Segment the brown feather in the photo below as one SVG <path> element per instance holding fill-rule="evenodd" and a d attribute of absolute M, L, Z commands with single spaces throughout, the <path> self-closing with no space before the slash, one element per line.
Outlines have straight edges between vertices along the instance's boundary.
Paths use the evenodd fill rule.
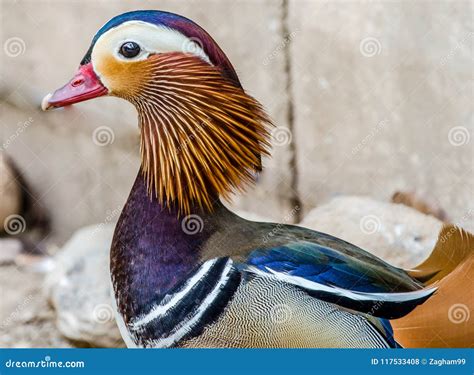
<path fill-rule="evenodd" d="M 123 97 L 133 103 L 138 110 L 141 133 L 141 150 L 142 166 L 150 194 L 155 194 L 161 204 L 177 204 L 181 213 L 188 214 L 194 205 L 211 211 L 215 199 L 220 195 L 227 200 L 232 192 L 243 189 L 245 185 L 253 181 L 253 170 L 260 165 L 260 155 L 268 155 L 270 120 L 258 102 L 222 75 L 220 71 L 197 57 L 180 53 L 167 53 L 151 56 L 147 60 L 136 63 L 134 69 L 123 69 L 134 77 L 130 90 L 114 91 L 114 95 Z"/>
<path fill-rule="evenodd" d="M 412 312 L 403 318 L 391 321 L 396 340 L 404 347 L 442 347 L 446 348 L 461 347 L 474 347 L 474 284 L 473 280 L 474 264 L 474 256 L 470 257 L 454 271 L 439 282 L 434 284 L 439 290 L 423 304 L 419 306 Z"/>
<path fill-rule="evenodd" d="M 473 235 L 463 229 L 451 224 L 446 224 L 440 231 L 437 242 L 431 254 L 426 260 L 408 272 L 411 276 L 421 281 L 426 285 L 431 284 L 441 279 L 449 274 L 463 261 L 468 257 L 473 255 L 474 251 L 474 239 Z"/>
<path fill-rule="evenodd" d="M 474 325 L 472 321 L 474 312 L 474 236 L 466 231 L 453 225 L 445 225 L 440 233 L 438 241 L 432 253 L 428 259 L 410 272 L 411 275 L 425 281 L 425 285 L 431 284 L 437 287 L 437 292 L 423 304 L 419 306 L 412 312 L 403 318 L 391 321 L 394 331 L 396 340 L 404 347 L 474 347 Z"/>

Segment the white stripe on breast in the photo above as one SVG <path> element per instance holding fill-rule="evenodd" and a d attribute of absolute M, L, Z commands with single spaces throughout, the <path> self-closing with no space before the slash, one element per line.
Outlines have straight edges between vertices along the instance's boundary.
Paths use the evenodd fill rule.
<path fill-rule="evenodd" d="M 221 288 L 226 284 L 229 279 L 229 274 L 231 270 L 233 262 L 229 259 L 226 264 L 219 281 L 208 296 L 204 300 L 197 311 L 194 316 L 187 321 L 176 331 L 171 335 L 165 338 L 152 341 L 152 346 L 157 348 L 170 347 L 181 339 L 192 329 L 202 316 L 211 303 L 215 300 Z"/>
<path fill-rule="evenodd" d="M 173 295 L 169 301 L 162 305 L 161 304 L 156 306 L 148 313 L 136 319 L 131 323 L 130 328 L 134 330 L 138 329 L 140 327 L 149 323 L 155 319 L 165 314 L 183 298 L 209 271 L 212 266 L 217 262 L 217 258 L 204 263 L 200 268 L 198 272 L 191 278 L 187 281 L 183 289 Z"/>

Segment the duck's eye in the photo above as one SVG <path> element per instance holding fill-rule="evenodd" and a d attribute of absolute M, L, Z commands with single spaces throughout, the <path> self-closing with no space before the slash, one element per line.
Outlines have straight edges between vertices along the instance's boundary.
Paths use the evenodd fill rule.
<path fill-rule="evenodd" d="M 133 42 L 125 42 L 120 48 L 120 54 L 127 58 L 132 58 L 137 56 L 140 52 L 140 47 L 137 43 Z"/>

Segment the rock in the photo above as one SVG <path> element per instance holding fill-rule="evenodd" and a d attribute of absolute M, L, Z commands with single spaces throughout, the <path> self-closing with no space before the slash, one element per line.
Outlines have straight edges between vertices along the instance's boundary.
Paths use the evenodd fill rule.
<path fill-rule="evenodd" d="M 403 204 L 409 207 L 411 207 L 424 214 L 433 216 L 440 220 L 445 222 L 448 221 L 446 213 L 439 205 L 427 199 L 426 197 L 422 196 L 415 191 L 410 191 L 406 192 L 402 191 L 397 191 L 392 195 L 391 202 L 399 204 Z"/>
<path fill-rule="evenodd" d="M 59 348 L 72 347 L 71 343 L 60 334 L 55 324 L 55 314 L 47 300 L 46 296 L 41 292 L 41 286 L 45 275 L 24 268 L 20 268 L 14 265 L 2 265 L 0 275 L 1 294 L 0 313 L 0 348 L 22 347 L 43 348 L 48 347 Z"/>
<path fill-rule="evenodd" d="M 7 158 L 3 152 L 0 152 L 0 196 L 2 197 L 0 200 L 0 233 L 6 232 L 8 233 L 16 230 L 16 224 L 11 222 L 19 215 L 21 208 L 21 188 L 16 179 L 14 171 Z M 13 225 L 12 230 L 11 225 Z"/>
<path fill-rule="evenodd" d="M 42 203 L 42 199 L 30 185 L 16 163 L 2 151 L 0 153 L 0 194 L 1 198 L 0 203 L 0 236 L 5 237 L 9 236 L 17 242 L 10 241 L 0 242 L 0 264 L 5 259 L 12 256 L 13 246 L 16 250 L 39 256 L 46 255 L 50 241 L 44 241 L 46 237 L 50 234 L 50 219 L 47 210 Z M 0 150 L 10 144 L 13 138 L 6 141 L 0 146 Z M 1 252 L 7 252 L 7 254 L 1 254 Z"/>
<path fill-rule="evenodd" d="M 344 196 L 333 199 L 328 203 L 312 210 L 303 220 L 300 225 L 336 236 L 354 244 L 380 257 L 391 264 L 405 268 L 410 268 L 416 265 L 429 255 L 435 244 L 442 224 L 438 219 L 421 213 L 404 205 L 380 202 L 367 197 Z"/>
<path fill-rule="evenodd" d="M 16 239 L 10 238 L 2 238 L 0 241 L 0 265 L 9 264 L 14 262 L 16 258 L 20 253 L 22 249 L 22 245 L 20 241 Z"/>
<path fill-rule="evenodd" d="M 55 261 L 51 257 L 42 255 L 36 255 L 25 253 L 18 255 L 15 259 L 15 264 L 20 267 L 26 268 L 33 272 L 46 273 L 50 271 L 55 268 Z"/>
<path fill-rule="evenodd" d="M 58 253 L 55 257 L 56 268 L 48 275 L 45 284 L 45 289 L 57 314 L 57 327 L 64 336 L 72 340 L 86 343 L 92 346 L 105 347 L 123 347 L 124 345 L 115 320 L 114 303 L 111 296 L 109 266 L 109 251 L 114 229 L 114 224 L 100 224 L 83 228 L 77 231 Z"/>

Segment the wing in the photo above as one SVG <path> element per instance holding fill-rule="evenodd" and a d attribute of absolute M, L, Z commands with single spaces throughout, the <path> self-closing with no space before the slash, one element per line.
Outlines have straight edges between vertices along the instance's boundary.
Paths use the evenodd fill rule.
<path fill-rule="evenodd" d="M 242 269 L 250 273 L 270 276 L 280 281 L 287 282 L 305 290 L 311 295 L 325 301 L 337 304 L 344 307 L 378 317 L 393 319 L 404 316 L 432 295 L 436 289 L 423 289 L 422 285 L 408 275 L 405 271 L 392 266 L 354 246 L 346 242 L 322 233 L 317 242 L 304 241 L 292 241 L 270 248 L 253 250 L 241 265 Z"/>

